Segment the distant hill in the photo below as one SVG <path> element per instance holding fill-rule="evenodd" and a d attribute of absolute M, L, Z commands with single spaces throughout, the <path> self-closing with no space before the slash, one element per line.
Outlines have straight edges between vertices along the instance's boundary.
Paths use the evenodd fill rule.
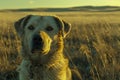
<path fill-rule="evenodd" d="M 97 12 L 109 12 L 116 11 L 120 11 L 120 6 L 78 6 L 80 7 L 76 7 L 64 8 L 40 8 L 26 9 L 12 9 L 0 10 L 1 11 L 10 11 L 21 12 L 25 12 L 23 11 L 27 12 L 32 11 L 39 12 L 37 11 L 44 12 L 60 12 L 73 11 L 89 11 L 94 12 L 92 11 Z"/>

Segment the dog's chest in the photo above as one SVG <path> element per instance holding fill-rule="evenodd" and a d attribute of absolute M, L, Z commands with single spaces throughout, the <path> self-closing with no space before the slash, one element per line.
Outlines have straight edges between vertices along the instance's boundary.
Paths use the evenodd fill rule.
<path fill-rule="evenodd" d="M 60 66 L 54 66 L 47 68 L 49 67 L 45 66 L 40 65 L 38 66 L 31 66 L 30 71 L 30 75 L 31 79 L 36 80 L 66 80 L 65 75 L 66 75 L 64 71 L 65 71 L 63 67 L 59 65 Z"/>

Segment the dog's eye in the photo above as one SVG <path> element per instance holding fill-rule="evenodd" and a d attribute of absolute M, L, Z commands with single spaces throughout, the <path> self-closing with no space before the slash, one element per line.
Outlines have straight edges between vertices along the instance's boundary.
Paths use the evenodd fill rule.
<path fill-rule="evenodd" d="M 27 28 L 30 30 L 34 30 L 35 29 L 34 26 L 31 25 Z"/>
<path fill-rule="evenodd" d="M 54 29 L 50 26 L 47 26 L 46 29 L 48 31 L 52 31 Z"/>

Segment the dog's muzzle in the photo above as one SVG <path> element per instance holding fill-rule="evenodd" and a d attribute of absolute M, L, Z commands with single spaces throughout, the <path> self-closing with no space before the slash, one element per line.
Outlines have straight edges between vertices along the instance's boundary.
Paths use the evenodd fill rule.
<path fill-rule="evenodd" d="M 39 36 L 41 35 L 34 35 L 32 42 L 32 48 L 31 52 L 33 53 L 37 52 L 41 52 L 42 50 L 43 45 L 43 41 L 41 37 Z"/>

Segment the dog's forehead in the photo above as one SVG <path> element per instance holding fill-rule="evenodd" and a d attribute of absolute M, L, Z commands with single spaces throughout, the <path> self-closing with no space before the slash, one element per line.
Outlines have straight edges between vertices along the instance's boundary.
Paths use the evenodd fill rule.
<path fill-rule="evenodd" d="M 33 15 L 30 20 L 30 22 L 38 23 L 42 22 L 46 23 L 44 22 L 49 23 L 56 23 L 54 17 L 55 16 L 43 16 Z"/>

